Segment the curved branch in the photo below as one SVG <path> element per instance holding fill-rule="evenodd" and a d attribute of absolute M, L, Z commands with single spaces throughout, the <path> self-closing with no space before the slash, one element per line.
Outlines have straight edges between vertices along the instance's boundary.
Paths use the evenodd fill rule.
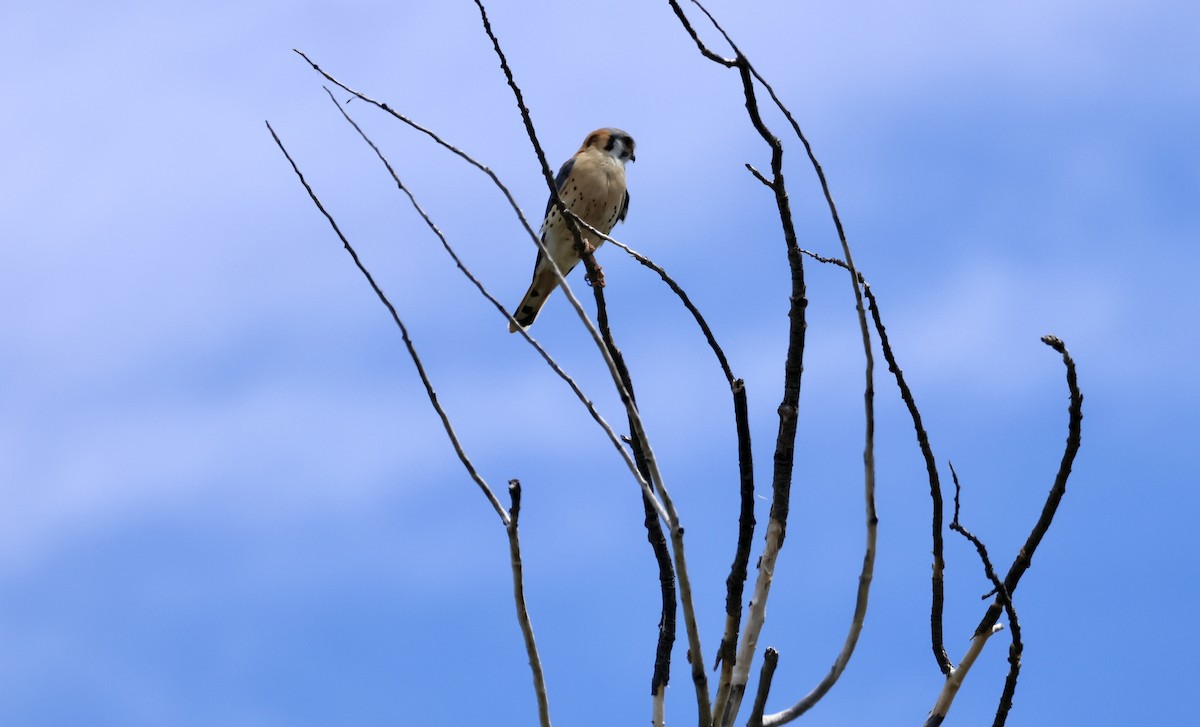
<path fill-rule="evenodd" d="M 968 668 L 991 635 L 1002 628 L 997 622 L 1008 600 L 1011 606 L 1011 599 L 1021 578 L 1030 566 L 1035 551 L 1051 525 L 1065 491 L 1074 460 L 1081 445 L 1082 406 L 1083 396 L 1078 387 L 1075 364 L 1061 339 L 1051 335 L 1041 337 L 1043 342 L 1061 354 L 1066 370 L 1066 378 L 1070 396 L 1068 411 L 1068 434 L 1065 448 L 1056 477 L 1040 515 L 1025 543 L 1018 553 L 994 599 L 974 633 L 971 646 L 959 667 L 951 671 L 931 713 L 925 723 L 925 727 L 935 727 L 942 723 L 950 708 Z M 1011 689 L 1015 688 L 1015 676 L 1010 668 L 1010 679 L 1006 681 L 1005 694 L 1011 699 Z M 1002 696 L 1002 703 L 997 715 L 998 721 L 1005 715 Z M 1010 649 L 1010 667 L 1014 660 L 1013 649 Z M 1019 650 L 1014 657 L 1019 663 Z"/>

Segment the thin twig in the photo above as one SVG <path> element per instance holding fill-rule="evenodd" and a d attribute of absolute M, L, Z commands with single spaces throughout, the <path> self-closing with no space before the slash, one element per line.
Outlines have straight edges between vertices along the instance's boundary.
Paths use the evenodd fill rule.
<path fill-rule="evenodd" d="M 984 543 L 976 536 L 965 528 L 960 521 L 960 500 L 961 488 L 958 476 L 952 463 L 949 463 L 955 490 L 953 519 L 949 528 L 959 533 L 974 545 L 984 568 L 986 576 L 993 586 L 992 593 L 986 594 L 984 599 L 993 594 L 1001 600 L 1009 621 L 1011 637 L 1009 656 L 1010 668 L 998 707 L 993 727 L 1003 727 L 1010 712 L 1021 665 L 1020 657 L 1023 650 L 1019 620 L 1010 596 L 995 571 Z"/>
<path fill-rule="evenodd" d="M 510 549 L 510 557 L 513 580 L 514 599 L 531 669 L 538 706 L 540 727 L 551 727 L 548 698 L 543 669 L 525 599 L 523 580 L 523 568 L 518 530 L 521 496 L 521 488 L 518 479 L 511 479 L 509 483 L 509 492 L 511 500 L 510 519 L 506 528 Z"/>
<path fill-rule="evenodd" d="M 342 232 L 331 214 L 327 211 L 268 121 L 267 127 L 276 143 L 287 159 L 297 177 L 318 209 L 327 220 L 360 271 L 369 283 L 379 300 L 384 304 L 401 333 L 403 340 L 425 388 L 430 401 L 442 422 L 444 428 L 461 462 L 496 511 L 505 526 L 509 525 L 509 516 L 499 501 L 466 454 L 448 417 L 438 398 L 405 325 L 391 302 L 360 259 L 356 251 Z"/>

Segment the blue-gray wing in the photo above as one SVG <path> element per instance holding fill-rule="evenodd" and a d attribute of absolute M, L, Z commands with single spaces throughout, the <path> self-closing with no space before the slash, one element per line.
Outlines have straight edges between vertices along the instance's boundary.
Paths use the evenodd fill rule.
<path fill-rule="evenodd" d="M 560 169 L 555 178 L 555 184 L 557 191 L 561 194 L 563 190 L 565 183 L 573 168 L 574 162 L 574 157 L 565 162 Z M 549 216 L 550 212 L 554 205 L 552 196 L 548 201 L 545 213 L 545 216 Z"/>
<path fill-rule="evenodd" d="M 629 206 L 630 195 L 626 190 L 623 201 L 622 206 L 618 215 L 618 221 L 623 222 L 626 218 Z"/>

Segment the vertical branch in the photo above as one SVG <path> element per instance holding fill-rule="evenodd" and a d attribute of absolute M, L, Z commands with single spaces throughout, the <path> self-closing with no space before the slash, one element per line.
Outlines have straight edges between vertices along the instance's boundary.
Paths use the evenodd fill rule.
<path fill-rule="evenodd" d="M 510 518 L 506 528 L 509 543 L 515 603 L 529 661 L 538 705 L 540 727 L 551 727 L 547 692 L 543 670 L 526 604 L 523 583 L 523 571 L 518 530 L 521 496 L 521 487 L 517 478 L 509 481 L 509 492 L 512 504 L 509 512 Z"/>
<path fill-rule="evenodd" d="M 718 685 L 717 705 L 727 703 L 736 661 L 737 643 L 742 621 L 742 604 L 752 539 L 756 523 L 754 512 L 754 488 L 746 390 L 742 379 L 736 379 L 732 385 L 739 445 L 740 491 L 740 507 L 737 544 L 734 557 L 726 583 L 726 624 L 716 659 L 722 670 Z"/>
<path fill-rule="evenodd" d="M 949 674 L 952 667 L 944 646 L 943 627 L 944 594 L 943 519 L 943 502 L 939 476 L 931 446 L 913 395 L 894 356 L 879 310 L 877 301 L 865 279 L 861 283 L 868 300 L 873 320 L 889 370 L 894 375 L 902 398 L 912 419 L 919 446 L 925 461 L 932 503 L 932 543 L 933 565 L 932 574 L 931 635 L 932 649 L 942 674 Z"/>
<path fill-rule="evenodd" d="M 726 625 L 717 656 L 717 664 L 722 668 L 717 697 L 718 707 L 727 700 L 732 670 L 736 660 L 737 639 L 740 631 L 742 612 L 742 600 L 752 539 L 755 526 L 753 465 L 745 384 L 742 379 L 735 379 L 727 359 L 706 321 L 681 287 L 664 269 L 642 254 L 577 218 L 580 225 L 628 253 L 644 266 L 656 272 L 679 298 L 687 310 L 691 312 L 714 353 L 730 385 L 734 403 L 734 417 L 738 442 L 740 510 L 737 545 L 729 576 L 726 580 Z"/>
<path fill-rule="evenodd" d="M 758 686 L 748 722 L 746 727 L 763 727 L 763 714 L 777 664 L 779 655 L 778 651 L 770 647 L 765 650 Z"/>
<path fill-rule="evenodd" d="M 635 403 L 628 369 L 612 338 L 608 323 L 602 282 L 593 258 L 584 244 L 581 232 L 559 195 L 543 150 L 538 139 L 529 110 L 489 20 L 482 0 L 474 0 L 479 10 L 484 29 L 492 44 L 508 84 L 513 92 L 529 138 L 535 149 L 554 204 L 574 236 L 576 248 L 591 280 L 597 304 L 597 320 L 602 333 L 598 334 L 581 310 L 581 320 L 597 342 L 613 377 L 615 386 L 629 417 L 631 440 L 638 441 L 662 506 L 660 513 L 668 528 L 678 580 L 680 602 L 683 608 L 699 716 L 699 724 L 703 727 L 711 723 L 711 707 L 706 676 L 703 669 L 701 645 L 683 544 L 683 529 L 660 472 Z M 559 274 L 561 286 L 566 290 L 568 286 Z"/>
<path fill-rule="evenodd" d="M 759 561 L 758 573 L 750 603 L 750 613 L 745 624 L 734 667 L 729 677 L 728 701 L 720 714 L 722 726 L 728 727 L 736 717 L 749 679 L 749 670 L 765 618 L 765 611 L 777 557 L 785 538 L 795 457 L 794 451 L 799 411 L 799 399 L 805 342 L 807 300 L 802 257 L 800 253 L 782 168 L 783 144 L 769 130 L 760 116 L 748 61 L 738 51 L 737 66 L 742 81 L 746 108 L 752 124 L 771 150 L 772 189 L 784 236 L 791 279 L 791 294 L 788 308 L 789 326 L 788 345 L 784 368 L 783 397 L 778 409 L 779 421 L 774 458 L 771 505 L 764 549 Z"/>
<path fill-rule="evenodd" d="M 728 42 L 736 57 L 727 60 L 706 48 L 675 0 L 668 1 L 704 56 L 724 66 L 738 68 L 751 123 L 771 149 L 771 178 L 755 173 L 774 193 L 784 232 L 794 287 L 788 314 L 791 322 L 785 372 L 784 399 L 779 408 L 780 426 L 776 447 L 772 505 L 766 546 L 760 560 L 759 573 L 751 603 L 751 615 L 745 627 L 728 693 L 728 702 L 722 702 L 724 684 L 718 689 L 718 715 L 724 727 L 732 724 L 741 703 L 748 678 L 748 662 L 753 655 L 765 615 L 765 603 L 773 574 L 774 560 L 786 534 L 786 521 L 794 464 L 794 452 L 802 368 L 806 302 L 801 251 L 797 243 L 782 167 L 783 144 L 767 127 L 760 114 L 755 89 L 756 80 L 765 86 L 799 132 L 799 128 L 762 77 L 711 14 L 696 0 L 692 0 Z M 873 573 L 877 534 L 875 503 L 873 355 L 862 292 L 849 248 L 831 194 L 806 138 L 799 134 L 816 167 L 846 256 L 854 294 L 865 359 L 864 413 L 865 423 L 863 460 L 866 519 L 866 543 L 854 614 L 844 643 L 829 673 L 808 695 L 784 712 L 764 717 L 763 724 L 781 724 L 793 719 L 816 703 L 837 681 L 853 653 L 865 619 Z"/>

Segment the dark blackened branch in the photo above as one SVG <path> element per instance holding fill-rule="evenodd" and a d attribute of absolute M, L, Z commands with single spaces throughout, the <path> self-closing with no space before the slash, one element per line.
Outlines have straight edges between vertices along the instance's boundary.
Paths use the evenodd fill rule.
<path fill-rule="evenodd" d="M 523 583 L 523 571 L 518 530 L 521 496 L 521 488 L 518 479 L 511 479 L 509 483 L 509 492 L 511 501 L 510 516 L 506 529 L 510 548 L 510 559 L 513 579 L 514 599 L 531 669 L 538 706 L 540 727 L 551 727 L 547 693 L 543 670 L 526 604 Z"/>
<path fill-rule="evenodd" d="M 849 270 L 847 263 L 843 260 L 839 258 L 827 257 L 802 248 L 801 252 L 805 255 L 810 257 L 815 260 L 824 264 L 832 264 L 847 270 Z M 860 283 L 864 280 L 860 272 L 859 277 Z"/>
<path fill-rule="evenodd" d="M 665 691 L 670 679 L 670 665 L 671 653 L 676 637 L 677 598 L 675 575 L 666 539 L 661 526 L 661 521 L 653 505 L 643 492 L 643 502 L 645 514 L 644 523 L 647 533 L 647 538 L 653 550 L 659 571 L 661 602 L 660 618 L 652 678 L 651 693 L 655 701 L 665 700 Z"/>
<path fill-rule="evenodd" d="M 360 259 L 356 251 L 342 232 L 333 217 L 326 209 L 271 126 L 267 123 L 268 130 L 316 207 L 327 220 L 357 267 L 366 279 L 381 302 L 385 305 L 398 329 L 425 388 L 431 404 L 438 415 L 457 455 L 467 471 L 496 511 L 505 525 L 509 524 L 510 517 L 466 454 L 448 417 L 440 402 L 407 330 L 396 309 Z"/>
<path fill-rule="evenodd" d="M 1066 368 L 1066 378 L 1070 394 L 1068 432 L 1066 445 L 1055 480 L 1039 518 L 1003 580 L 1006 593 L 1013 594 L 1021 578 L 1031 565 L 1033 555 L 1049 528 L 1064 494 L 1073 463 L 1081 444 L 1082 405 L 1083 396 L 1078 387 L 1075 364 L 1061 339 L 1048 334 L 1042 338 L 1043 342 L 1061 354 Z M 996 623 L 1004 607 L 998 598 L 992 605 L 977 628 L 976 633 L 989 629 Z"/>
<path fill-rule="evenodd" d="M 523 92 L 517 83 L 496 35 L 493 30 L 482 0 L 475 0 L 485 32 L 491 41 L 508 85 L 513 93 L 530 141 L 533 146 L 550 193 L 551 203 L 564 219 L 569 230 L 574 238 L 575 249 L 584 264 L 587 280 L 594 290 L 598 308 L 598 316 L 606 315 L 605 302 L 602 290 L 604 286 L 603 275 L 593 256 L 593 249 L 587 245 L 577 225 L 572 220 L 566 220 L 568 208 L 559 195 L 553 172 L 538 138 L 529 109 L 524 100 Z M 557 267 L 552 256 L 549 256 L 553 267 Z"/>
<path fill-rule="evenodd" d="M 944 586 L 943 501 L 939 476 L 931 446 L 913 395 L 896 360 L 880 314 L 877 300 L 862 274 L 858 272 L 858 278 L 868 302 L 872 317 L 889 370 L 895 376 L 902 398 L 912 418 L 919 446 L 925 461 L 929 479 L 932 504 L 933 573 L 932 582 L 931 629 L 932 648 L 941 671 L 949 675 L 952 665 L 944 647 L 943 623 L 944 601 Z M 805 254 L 820 262 L 850 269 L 845 261 L 837 258 L 825 257 L 804 249 Z"/>
<path fill-rule="evenodd" d="M 670 5 L 686 31 L 696 44 L 699 51 L 703 56 L 714 62 L 727 67 L 731 67 L 736 64 L 736 59 L 725 58 L 710 50 L 703 42 L 678 3 L 674 0 L 669 0 Z"/>
<path fill-rule="evenodd" d="M 961 489 L 960 482 L 953 464 L 949 464 L 955 489 L 953 518 L 949 528 L 960 534 L 974 545 L 985 571 L 985 575 L 993 585 L 993 590 L 983 598 L 996 594 L 1002 601 L 1011 603 L 1004 586 L 994 569 L 986 548 L 980 539 L 960 524 L 960 499 Z"/>
<path fill-rule="evenodd" d="M 790 111 L 777 95 L 772 86 L 757 70 L 751 67 L 751 71 L 756 78 L 768 92 L 772 100 L 788 121 L 797 137 L 802 144 L 817 176 L 839 238 L 845 252 L 847 267 L 854 274 L 856 271 L 850 252 L 844 228 L 823 169 L 816 156 L 811 144 Z"/>
<path fill-rule="evenodd" d="M 757 691 L 748 722 L 746 727 L 763 727 L 763 714 L 778 661 L 779 654 L 776 649 L 768 647 L 764 654 Z"/>
<path fill-rule="evenodd" d="M 1003 727 L 1012 706 L 1012 701 L 1020 671 L 1023 648 L 1019 620 L 1010 596 L 995 571 L 984 543 L 960 523 L 960 500 L 961 486 L 952 462 L 950 466 L 955 489 L 953 518 L 950 528 L 959 533 L 974 545 L 984 567 L 986 576 L 993 585 L 993 590 L 984 599 L 994 594 L 1003 606 L 1009 622 L 1011 638 L 1008 660 L 1010 667 L 994 720 L 993 727 Z"/>
<path fill-rule="evenodd" d="M 643 492 L 653 501 L 655 493 L 662 504 L 657 513 L 667 526 L 674 555 L 674 566 L 678 577 L 679 599 L 682 605 L 692 664 L 692 675 L 696 693 L 699 725 L 711 724 L 711 706 L 706 677 L 701 661 L 703 652 L 701 645 L 683 544 L 683 528 L 660 472 L 635 403 L 630 377 L 622 355 L 613 340 L 609 326 L 600 271 L 593 258 L 591 246 L 586 245 L 578 225 L 567 213 L 567 208 L 560 196 L 536 133 L 529 110 L 489 20 L 482 0 L 475 0 L 486 33 L 491 41 L 509 86 L 513 92 L 529 138 L 535 149 L 555 207 L 560 213 L 575 239 L 575 248 L 583 262 L 596 299 L 598 333 L 581 311 L 581 320 L 597 342 L 613 377 L 614 383 L 629 418 L 631 438 L 636 449 L 641 449 L 656 493 L 647 490 L 643 483 Z M 564 279 L 556 272 L 565 293 L 568 288 Z M 661 711 L 656 703 L 655 715 Z"/>
<path fill-rule="evenodd" d="M 736 660 L 737 639 L 741 624 L 743 595 L 752 538 L 755 526 L 753 465 L 745 387 L 743 379 L 734 379 L 727 359 L 707 323 L 685 292 L 664 269 L 645 256 L 619 241 L 576 218 L 580 225 L 625 251 L 643 265 L 655 271 L 680 299 L 696 320 L 730 383 L 734 399 L 734 410 L 738 439 L 741 513 L 739 518 L 738 543 L 730 573 L 727 578 L 726 615 L 726 627 L 717 656 L 717 663 L 730 673 Z M 727 685 L 729 673 L 724 673 L 720 684 Z"/>
<path fill-rule="evenodd" d="M 998 623 L 1000 615 L 1005 612 L 1005 602 L 1011 603 L 1011 599 L 1022 576 L 1029 568 L 1034 552 L 1049 528 L 1066 489 L 1066 484 L 1081 443 L 1082 408 L 1083 396 L 1078 387 L 1075 364 L 1062 341 L 1055 336 L 1047 335 L 1041 340 L 1062 355 L 1070 397 L 1068 411 L 1068 432 L 1066 445 L 1055 480 L 1039 518 L 997 591 L 994 599 L 974 633 L 971 646 L 960 665 L 951 671 L 926 722 L 926 727 L 935 727 L 943 722 L 970 667 L 990 636 L 1002 628 Z M 998 724 L 1002 724 L 1006 718 L 1015 684 L 1020 655 L 1019 638 L 1014 637 L 1014 645 L 1010 649 L 1010 671 L 997 713 Z M 1010 622 L 1017 629 L 1014 614 L 1010 613 Z"/>
<path fill-rule="evenodd" d="M 685 627 L 689 643 L 689 665 L 696 692 L 700 726 L 705 727 L 711 723 L 711 707 L 708 696 L 707 678 L 704 672 L 698 630 L 684 556 L 683 533 L 669 496 L 661 483 L 659 491 L 669 514 L 668 523 L 678 571 L 679 594 L 684 606 Z M 672 565 L 663 559 L 668 553 L 656 545 L 662 533 L 657 520 L 652 526 L 647 522 L 648 536 L 659 563 L 663 606 L 652 688 L 655 704 L 654 712 L 657 717 L 662 710 L 658 702 L 665 698 L 666 681 L 669 677 L 670 640 L 674 640 L 674 582 L 667 584 L 667 571 Z M 637 414 L 635 394 L 630 375 L 622 354 L 613 341 L 605 310 L 602 306 L 598 311 L 598 319 L 604 339 L 605 346 L 615 364 L 624 390 L 628 392 L 632 405 L 629 409 L 629 421 L 631 432 L 629 442 L 640 468 L 647 474 L 652 472 L 645 436 Z M 669 606 L 667 596 L 673 597 Z"/>
<path fill-rule="evenodd" d="M 932 514 L 931 518 L 933 566 L 932 571 L 931 637 L 932 649 L 939 667 L 943 674 L 949 674 L 952 666 L 944 645 L 943 624 L 944 600 L 944 586 L 943 501 L 939 475 L 927 432 L 923 425 L 921 416 L 911 391 L 897 362 L 882 321 L 877 301 L 866 281 L 862 279 L 862 286 L 868 300 L 872 317 L 889 370 L 894 375 L 902 398 L 910 414 L 916 434 L 919 447 L 924 458 L 929 482 L 932 505 Z M 957 486 L 956 482 L 956 513 L 957 518 Z"/>
<path fill-rule="evenodd" d="M 748 574 L 748 564 L 756 521 L 754 510 L 754 483 L 746 388 L 742 379 L 733 381 L 734 404 L 739 446 L 740 506 L 737 543 L 734 556 L 726 582 L 726 626 L 718 653 L 718 663 L 730 673 L 723 675 L 720 684 L 728 684 L 736 661 L 737 642 L 741 627 L 744 587 Z"/>
<path fill-rule="evenodd" d="M 704 56 L 726 67 L 737 67 L 742 84 L 746 107 L 751 123 L 771 149 L 771 180 L 767 183 L 776 198 L 792 280 L 792 290 L 789 302 L 789 341 L 784 374 L 784 394 L 779 409 L 780 424 L 775 449 L 772 502 L 763 553 L 759 559 L 758 573 L 750 602 L 750 611 L 743 629 L 733 669 L 723 673 L 717 692 L 716 723 L 725 727 L 731 725 L 739 710 L 749 678 L 749 669 L 765 617 L 765 610 L 778 554 L 786 535 L 786 525 L 794 464 L 794 449 L 799 409 L 799 395 L 804 345 L 806 300 L 803 272 L 803 261 L 799 249 L 782 169 L 783 150 L 781 142 L 772 134 L 759 114 L 751 68 L 744 55 L 739 52 L 734 60 L 721 58 L 705 46 L 676 0 L 669 0 L 671 7 Z M 874 562 L 872 554 L 865 562 Z M 729 40 L 718 24 L 717 29 Z"/>
<path fill-rule="evenodd" d="M 726 626 L 717 655 L 717 665 L 725 668 L 720 682 L 727 695 L 730 674 L 736 661 L 737 640 L 742 620 L 742 602 L 752 539 L 755 526 L 753 465 L 745 386 L 743 379 L 734 379 L 726 357 L 705 320 L 680 286 L 656 263 L 623 243 L 603 233 L 577 218 L 580 225 L 625 251 L 643 265 L 655 271 L 680 299 L 696 320 L 730 383 L 734 399 L 734 410 L 738 439 L 741 510 L 739 520 L 737 548 L 727 581 L 726 612 Z M 723 695 L 718 694 L 718 703 Z"/>
<path fill-rule="evenodd" d="M 769 180 L 751 164 L 747 163 L 746 162 L 745 167 L 756 179 L 769 188 L 773 188 L 773 183 Z"/>
<path fill-rule="evenodd" d="M 933 572 L 932 579 L 931 632 L 932 649 L 942 674 L 949 674 L 952 666 L 944 645 L 943 617 L 944 607 L 944 586 L 943 501 L 939 476 L 931 446 L 913 395 L 896 360 L 880 314 L 877 300 L 865 279 L 860 272 L 858 278 L 868 302 L 872 317 L 889 370 L 895 376 L 900 393 L 913 421 L 919 447 L 923 455 L 929 480 L 932 505 Z M 831 264 L 850 269 L 844 260 L 822 256 L 805 250 L 805 254 L 823 263 Z"/>
<path fill-rule="evenodd" d="M 772 505 L 772 521 L 786 522 L 787 499 L 791 484 L 801 364 L 805 301 L 803 291 L 802 255 L 797 242 L 782 169 L 783 144 L 767 127 L 760 114 L 755 88 L 755 79 L 762 79 L 744 54 L 730 41 L 737 54 L 737 66 L 742 82 L 748 114 L 753 125 L 772 150 L 770 186 L 775 195 L 787 243 L 789 260 L 793 271 L 793 290 L 791 314 L 794 341 L 798 322 L 800 327 L 801 353 L 793 362 L 793 352 L 789 346 L 788 363 L 796 367 L 794 400 L 788 387 L 791 378 L 785 372 L 785 399 L 780 408 L 781 418 L 780 436 L 777 442 L 775 492 Z M 816 704 L 839 679 L 855 650 L 865 619 L 872 580 L 877 538 L 877 516 L 875 508 L 874 422 L 873 356 L 863 297 L 848 245 L 843 235 L 841 239 L 854 291 L 865 360 L 864 416 L 865 420 L 864 451 L 864 490 L 866 505 L 866 542 L 853 616 L 844 643 L 829 672 L 808 694 L 786 710 L 763 718 L 764 725 L 784 724 L 795 719 Z M 729 704 L 724 713 L 726 725 L 732 722 L 744 690 L 744 684 L 735 683 Z M 709 20 L 729 39 L 710 14 Z M 748 640 L 744 640 L 739 659 L 744 655 Z M 785 531 L 781 527 L 779 534 L 781 541 Z M 800 291 L 795 290 L 798 275 Z M 756 587 L 755 600 L 759 597 Z"/>
<path fill-rule="evenodd" d="M 1013 705 L 1013 698 L 1021 665 L 1021 657 L 1023 650 L 1020 627 L 1015 611 L 1010 603 L 1006 606 L 1012 635 L 1008 657 L 1009 669 L 992 727 L 1002 727 L 1005 723 Z"/>

